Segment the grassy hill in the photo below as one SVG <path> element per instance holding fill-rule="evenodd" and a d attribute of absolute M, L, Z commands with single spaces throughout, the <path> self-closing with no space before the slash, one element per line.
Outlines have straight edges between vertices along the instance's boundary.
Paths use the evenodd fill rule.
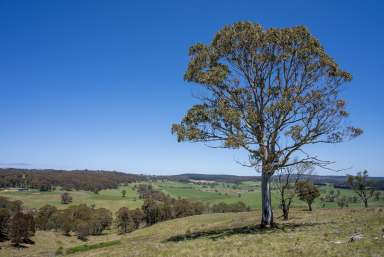
<path fill-rule="evenodd" d="M 118 235 L 112 230 L 101 236 L 92 236 L 85 245 L 73 236 L 67 237 L 55 232 L 38 231 L 34 239 L 36 244 L 23 249 L 16 249 L 1 242 L 0 256 L 23 256 L 38 257 L 53 256 L 60 246 L 64 253 L 75 252 L 66 256 L 103 256 L 107 257 L 120 256 L 264 256 L 296 256 L 310 256 L 314 257 L 331 256 L 384 256 L 384 239 L 381 232 L 384 227 L 384 210 L 380 208 L 371 208 L 367 209 L 321 209 L 311 212 L 300 209 L 293 210 L 291 219 L 287 222 L 277 219 L 280 227 L 270 230 L 260 230 L 256 225 L 260 218 L 258 212 L 214 214 L 198 215 L 164 222 L 137 230 L 127 235 Z M 363 234 L 363 240 L 348 243 L 349 237 L 356 232 Z"/>

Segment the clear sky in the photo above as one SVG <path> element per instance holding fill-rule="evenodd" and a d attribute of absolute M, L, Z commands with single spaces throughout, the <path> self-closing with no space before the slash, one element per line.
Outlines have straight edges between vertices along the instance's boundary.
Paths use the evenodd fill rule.
<path fill-rule="evenodd" d="M 328 145 L 312 147 L 312 152 L 325 159 L 337 162 L 336 168 L 351 168 L 343 173 L 352 173 L 367 168 L 372 176 L 384 176 L 383 162 L 384 154 L 384 87 L 382 78 L 384 65 L 384 1 L 227 1 L 223 0 L 211 1 L 84 1 L 80 0 L 68 1 L 36 1 L 0 0 L 0 167 L 76 169 L 109 169 L 150 174 L 171 174 L 190 172 L 255 175 L 255 170 L 237 165 L 236 160 L 245 160 L 245 155 L 239 151 L 209 148 L 202 144 L 178 143 L 170 131 L 171 124 L 180 120 L 183 114 L 196 101 L 192 98 L 193 86 L 183 81 L 183 76 L 188 60 L 188 47 L 197 42 L 208 43 L 222 26 L 243 20 L 260 23 L 266 28 L 305 25 L 322 43 L 329 54 L 345 69 L 352 73 L 354 78 L 344 92 L 351 114 L 351 122 L 365 130 L 365 134 L 356 140 L 338 145 Z M 318 170 L 319 174 L 330 173 Z"/>

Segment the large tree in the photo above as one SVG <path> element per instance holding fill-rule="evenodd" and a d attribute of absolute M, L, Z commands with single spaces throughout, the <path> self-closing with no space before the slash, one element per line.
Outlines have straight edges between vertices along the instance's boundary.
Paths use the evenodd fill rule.
<path fill-rule="evenodd" d="M 249 154 L 249 164 L 262 174 L 262 215 L 261 226 L 273 225 L 270 189 L 270 179 L 276 170 L 299 163 L 306 163 L 323 166 L 327 164 L 305 150 L 307 144 L 326 143 L 338 143 L 361 134 L 363 130 L 347 125 L 344 121 L 348 114 L 345 108 L 345 102 L 340 95 L 341 86 L 352 78 L 349 73 L 339 68 L 338 64 L 327 54 L 317 39 L 313 37 L 305 27 L 280 28 L 263 29 L 261 25 L 249 22 L 239 22 L 221 29 L 210 44 L 196 44 L 190 48 L 190 61 L 184 77 L 186 81 L 196 83 L 206 88 L 205 93 L 198 96 L 201 102 L 191 107 L 181 122 L 172 126 L 172 132 L 177 134 L 178 141 L 210 142 L 216 147 L 245 149 Z M 290 161 L 294 154 L 298 161 Z"/>

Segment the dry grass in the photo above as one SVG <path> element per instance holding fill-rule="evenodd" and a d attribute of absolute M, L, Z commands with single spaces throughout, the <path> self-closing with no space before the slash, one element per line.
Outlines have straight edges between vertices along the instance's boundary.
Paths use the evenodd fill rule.
<path fill-rule="evenodd" d="M 106 235 L 90 238 L 89 244 L 120 239 L 121 244 L 74 254 L 70 256 L 192 256 L 303 256 L 319 257 L 328 256 L 371 256 L 375 257 L 384 256 L 384 239 L 381 234 L 384 227 L 384 208 L 373 208 L 369 209 L 322 209 L 311 212 L 295 209 L 288 223 L 278 219 L 279 227 L 275 229 L 261 230 L 254 226 L 259 220 L 258 212 L 215 214 L 208 214 L 167 221 L 156 225 L 138 230 L 125 236 L 119 236 L 113 232 Z M 3 247 L 0 251 L 0 256 L 53 256 L 59 245 L 66 249 L 83 243 L 74 237 L 66 237 L 54 232 L 38 232 L 34 239 L 36 244 L 27 248 L 17 250 L 3 243 Z M 348 243 L 349 237 L 356 232 L 364 234 L 364 240 Z"/>

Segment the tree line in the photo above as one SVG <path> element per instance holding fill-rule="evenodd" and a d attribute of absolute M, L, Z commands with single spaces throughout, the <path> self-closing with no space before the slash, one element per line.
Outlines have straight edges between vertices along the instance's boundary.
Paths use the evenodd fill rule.
<path fill-rule="evenodd" d="M 26 189 L 36 189 L 42 191 L 51 191 L 58 187 L 68 191 L 73 190 L 82 190 L 91 191 L 97 193 L 101 190 L 116 188 L 120 185 L 138 181 L 146 180 L 145 176 L 124 173 L 120 172 L 106 171 L 76 170 L 71 171 L 55 170 L 37 170 L 15 169 L 0 169 L 0 188 L 7 188 L 12 187 Z"/>

